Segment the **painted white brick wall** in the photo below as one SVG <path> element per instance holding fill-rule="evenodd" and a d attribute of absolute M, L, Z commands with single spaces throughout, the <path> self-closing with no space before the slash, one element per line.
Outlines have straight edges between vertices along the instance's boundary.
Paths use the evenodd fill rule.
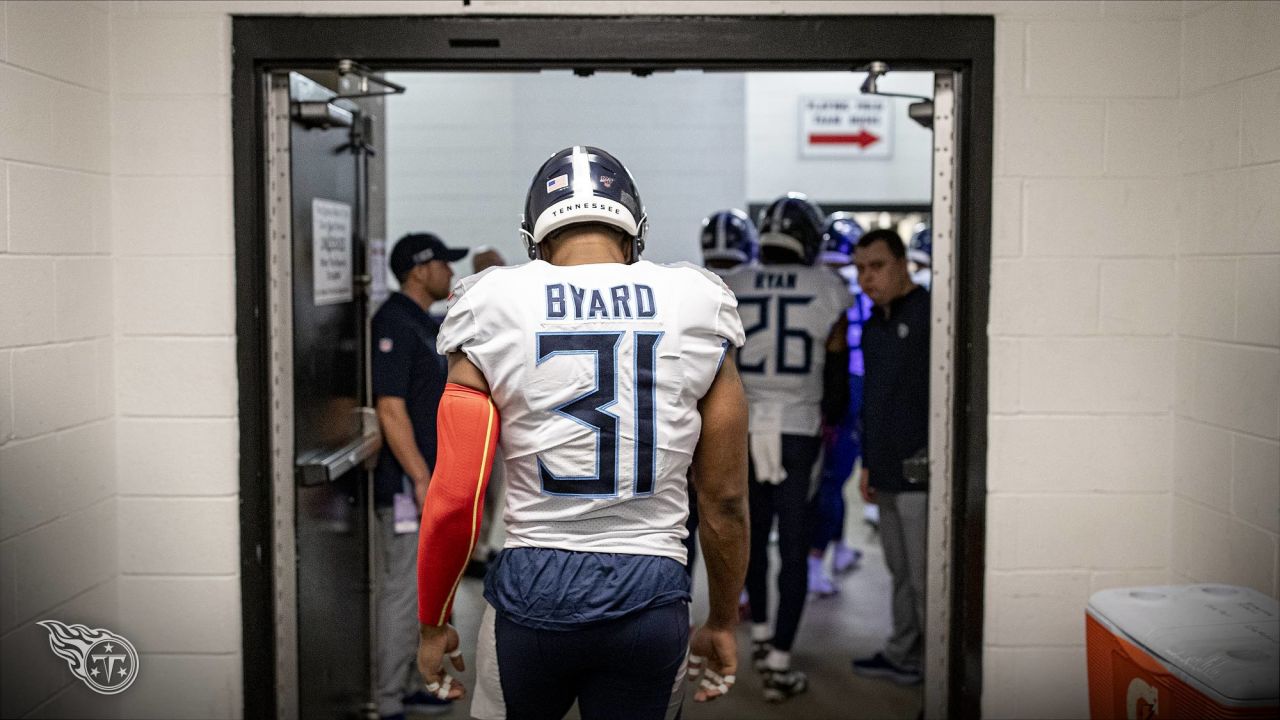
<path fill-rule="evenodd" d="M 66 671 L 65 663 L 48 651 L 47 632 L 34 622 L 45 618 L 118 628 L 117 578 L 118 570 L 113 381 L 108 369 L 113 367 L 113 284 L 110 237 L 109 57 L 110 19 L 106 3 L 6 2 L 0 9 L 0 494 L 0 716 L 54 713 L 69 716 L 72 699 L 92 694 Z"/>
<path fill-rule="evenodd" d="M 745 205 L 743 75 L 680 72 L 642 78 L 610 72 L 584 80 L 564 71 L 539 74 L 398 74 L 392 77 L 409 91 L 387 101 L 388 246 L 409 231 L 431 230 L 452 244 L 474 247 L 484 244 L 496 247 L 510 263 L 522 262 L 526 255 L 518 236 L 518 222 L 532 173 L 552 152 L 572 144 L 591 144 L 606 148 L 623 160 L 636 178 L 649 215 L 651 243 L 645 257 L 660 262 L 697 259 L 699 223 L 709 210 Z M 566 114 L 564 98 L 590 91 L 594 103 Z M 477 163 L 476 148 L 483 148 L 484 163 Z"/>
<path fill-rule="evenodd" d="M 989 482 L 983 713 L 990 717 L 1076 718 L 1088 715 L 1082 615 L 1090 593 L 1106 587 L 1166 582 L 1169 576 L 1174 374 L 1174 255 L 1179 229 L 1179 76 L 1181 9 L 1176 3 L 987 3 L 997 16 L 996 127 L 990 369 Z"/>
<path fill-rule="evenodd" d="M 991 441 L 984 714 L 993 717 L 1080 717 L 1086 713 L 1083 637 L 1078 624 L 1088 593 L 1106 587 L 1184 579 L 1243 582 L 1277 594 L 1276 479 L 1280 471 L 1276 302 L 1280 177 L 1275 128 L 1280 45 L 1271 41 L 1280 4 L 1103 2 L 617 2 L 608 10 L 627 13 L 991 13 L 997 18 L 994 256 L 990 372 Z M 129 287 L 156 265 L 213 294 L 232 256 L 229 103 L 229 12 L 386 13 L 596 13 L 600 4 L 436 0 L 430 2 L 111 3 L 109 22 L 99 7 L 6 3 L 0 17 L 0 195 L 10 218 L 0 233 L 0 458 L 30 443 L 51 468 L 76 450 L 58 446 L 64 436 L 98 422 L 116 439 L 105 499 L 73 510 L 52 491 L 21 510 L 70 513 L 1 541 L 0 626 L 4 665 L 3 714 L 86 715 L 86 700 L 74 691 L 40 685 L 39 663 L 54 662 L 25 622 L 41 612 L 77 614 L 133 632 L 152 669 L 118 708 L 128 716 L 240 716 L 239 578 L 227 552 L 236 546 L 235 372 L 229 298 L 185 298 L 184 283 L 155 278 L 145 291 Z M 71 380 L 95 395 L 91 420 L 60 401 L 46 411 L 19 401 L 17 373 L 32 373 L 34 351 L 92 378 Z M 113 258 L 112 336 L 60 341 L 57 332 L 96 333 L 95 298 L 58 297 L 57 278 L 89 273 L 60 263 L 104 256 Z M 74 555 L 77 574 L 23 593 L 18 582 L 79 541 L 92 549 Z M 116 519 L 147 517 L 149 532 L 180 538 L 200 566 L 183 566 Z M 1232 267 L 1205 317 L 1194 297 L 1200 261 L 1226 261 Z M 31 183 L 56 182 L 51 194 L 87 198 L 63 213 Z M 93 363 L 57 357 L 61 346 L 85 349 Z M 203 515 L 190 535 L 174 529 L 194 514 Z M 58 309 L 90 315 L 59 323 Z M 181 326 L 175 307 L 191 313 L 192 327 Z M 102 442 L 92 433 L 65 442 Z M 178 699 L 173 688 L 203 688 Z"/>
<path fill-rule="evenodd" d="M 1274 140 L 1280 128 L 1280 52 L 1264 36 L 1280 27 L 1280 5 L 1273 3 L 1226 3 L 1189 6 L 1183 22 L 1182 80 L 1180 86 L 1182 129 L 1178 154 L 1184 158 L 1179 222 L 1183 229 L 1175 260 L 1177 304 L 1175 439 L 1171 571 L 1178 581 L 1223 582 L 1250 586 L 1274 596 L 1280 595 L 1280 372 L 1280 228 L 1275 199 L 1280 196 L 1280 148 Z"/>
<path fill-rule="evenodd" d="M 236 717 L 242 714 L 239 567 L 237 383 L 235 370 L 233 236 L 231 228 L 229 11 L 235 4 L 151 3 L 123 3 L 112 6 L 112 234 L 115 244 L 118 427 L 116 472 L 119 494 L 119 626 L 136 644 L 149 671 L 115 703 L 123 717 Z"/>
<path fill-rule="evenodd" d="M 1226 3 L 1189 6 L 1183 22 L 1180 155 L 1184 158 L 1180 214 L 1183 232 L 1175 263 L 1178 316 L 1176 346 L 1176 438 L 1171 570 L 1177 580 L 1236 583 L 1280 596 L 1280 370 L 1280 223 L 1275 198 L 1280 196 L 1280 148 L 1274 140 L 1280 128 L 1280 52 L 1265 36 L 1280 26 L 1280 7 L 1274 3 Z"/>

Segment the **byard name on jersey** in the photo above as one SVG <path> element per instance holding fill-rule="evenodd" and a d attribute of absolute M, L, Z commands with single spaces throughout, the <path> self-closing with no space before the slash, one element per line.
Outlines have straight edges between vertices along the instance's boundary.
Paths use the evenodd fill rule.
<path fill-rule="evenodd" d="M 587 289 L 564 283 L 546 284 L 546 316 L 548 320 L 618 319 L 653 318 L 657 312 L 653 289 L 649 285 L 638 284 L 613 286 L 606 289 Z"/>

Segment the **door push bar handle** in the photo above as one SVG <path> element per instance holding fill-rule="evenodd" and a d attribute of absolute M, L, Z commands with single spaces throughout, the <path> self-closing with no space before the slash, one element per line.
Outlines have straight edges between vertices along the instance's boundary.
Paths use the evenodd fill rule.
<path fill-rule="evenodd" d="M 376 429 L 366 430 L 364 434 L 341 448 L 325 455 L 316 454 L 306 459 L 299 459 L 296 464 L 298 480 L 303 485 L 315 485 L 334 481 L 371 456 L 381 447 L 381 433 Z"/>

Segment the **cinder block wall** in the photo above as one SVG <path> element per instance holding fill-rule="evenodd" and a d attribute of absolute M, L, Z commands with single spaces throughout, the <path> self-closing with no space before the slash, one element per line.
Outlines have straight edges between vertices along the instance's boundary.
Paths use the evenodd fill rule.
<path fill-rule="evenodd" d="M 3 479 L 0 604 L 3 715 L 80 716 L 107 706 L 73 687 L 43 687 L 32 679 L 36 663 L 54 660 L 28 622 L 53 613 L 116 626 L 144 651 L 142 679 L 116 702 L 127 717 L 237 717 L 241 714 L 234 339 L 230 176 L 229 13 L 939 13 L 994 14 L 997 18 L 995 234 L 992 315 L 990 482 L 984 713 L 993 717 L 1077 717 L 1086 715 L 1081 608 L 1097 587 L 1182 579 L 1240 580 L 1276 592 L 1277 284 L 1276 66 L 1274 44 L 1258 33 L 1277 26 L 1274 3 L 1020 2 L 471 2 L 294 2 L 111 3 L 109 7 L 8 2 L 0 16 L 0 201 L 9 207 L 0 231 L 0 472 Z M 1177 450 L 1199 441 L 1205 451 Z"/>
<path fill-rule="evenodd" d="M 116 375 L 118 442 L 120 631 L 132 640 L 142 655 L 138 682 L 116 700 L 123 717 L 227 717 L 241 713 L 241 658 L 238 493 L 238 444 L 230 140 L 230 47 L 228 10 L 237 4 L 161 3 L 111 5 L 113 228 L 117 274 Z"/>
<path fill-rule="evenodd" d="M 1087 717 L 1083 610 L 1092 591 L 1113 585 L 1165 583 L 1168 576 L 1175 306 L 1174 255 L 1178 233 L 1178 75 L 1182 7 L 1176 3 L 1015 3 L 997 14 L 995 236 L 992 280 L 988 534 L 983 709 L 987 717 Z"/>
<path fill-rule="evenodd" d="M 106 4 L 6 3 L 0 14 L 0 490 L 0 716 L 16 717 L 35 709 L 54 715 L 84 714 L 74 704 L 59 700 L 74 681 L 63 661 L 50 653 L 46 631 L 34 622 L 51 617 L 110 627 L 117 621 L 118 570 L 113 357 L 114 291 L 111 238 L 109 16 Z"/>
<path fill-rule="evenodd" d="M 1274 39 L 1280 27 L 1280 3 L 1199 4 L 1189 7 L 1184 23 L 1181 86 L 1182 138 L 1174 155 L 1181 157 L 1180 233 L 1175 255 L 1177 299 L 1172 532 L 1171 568 L 1176 581 L 1239 583 L 1280 597 L 1277 539 L 1280 534 L 1280 297 L 1280 46 Z"/>

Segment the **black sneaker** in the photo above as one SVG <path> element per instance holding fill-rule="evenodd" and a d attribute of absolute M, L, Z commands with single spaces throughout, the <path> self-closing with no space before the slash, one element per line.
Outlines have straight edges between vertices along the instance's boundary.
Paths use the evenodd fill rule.
<path fill-rule="evenodd" d="M 808 686 L 807 677 L 803 672 L 792 670 L 774 670 L 766 668 L 763 675 L 763 691 L 765 700 L 772 703 L 778 703 L 805 692 Z"/>
<path fill-rule="evenodd" d="M 759 673 L 765 672 L 766 668 L 765 663 L 767 657 L 772 649 L 773 649 L 769 641 L 752 641 L 752 665 L 755 671 Z"/>
<path fill-rule="evenodd" d="M 886 679 L 903 686 L 917 685 L 923 680 L 918 669 L 901 667 L 891 662 L 880 653 L 876 653 L 873 657 L 852 661 L 852 669 L 855 674 L 866 677 Z"/>

